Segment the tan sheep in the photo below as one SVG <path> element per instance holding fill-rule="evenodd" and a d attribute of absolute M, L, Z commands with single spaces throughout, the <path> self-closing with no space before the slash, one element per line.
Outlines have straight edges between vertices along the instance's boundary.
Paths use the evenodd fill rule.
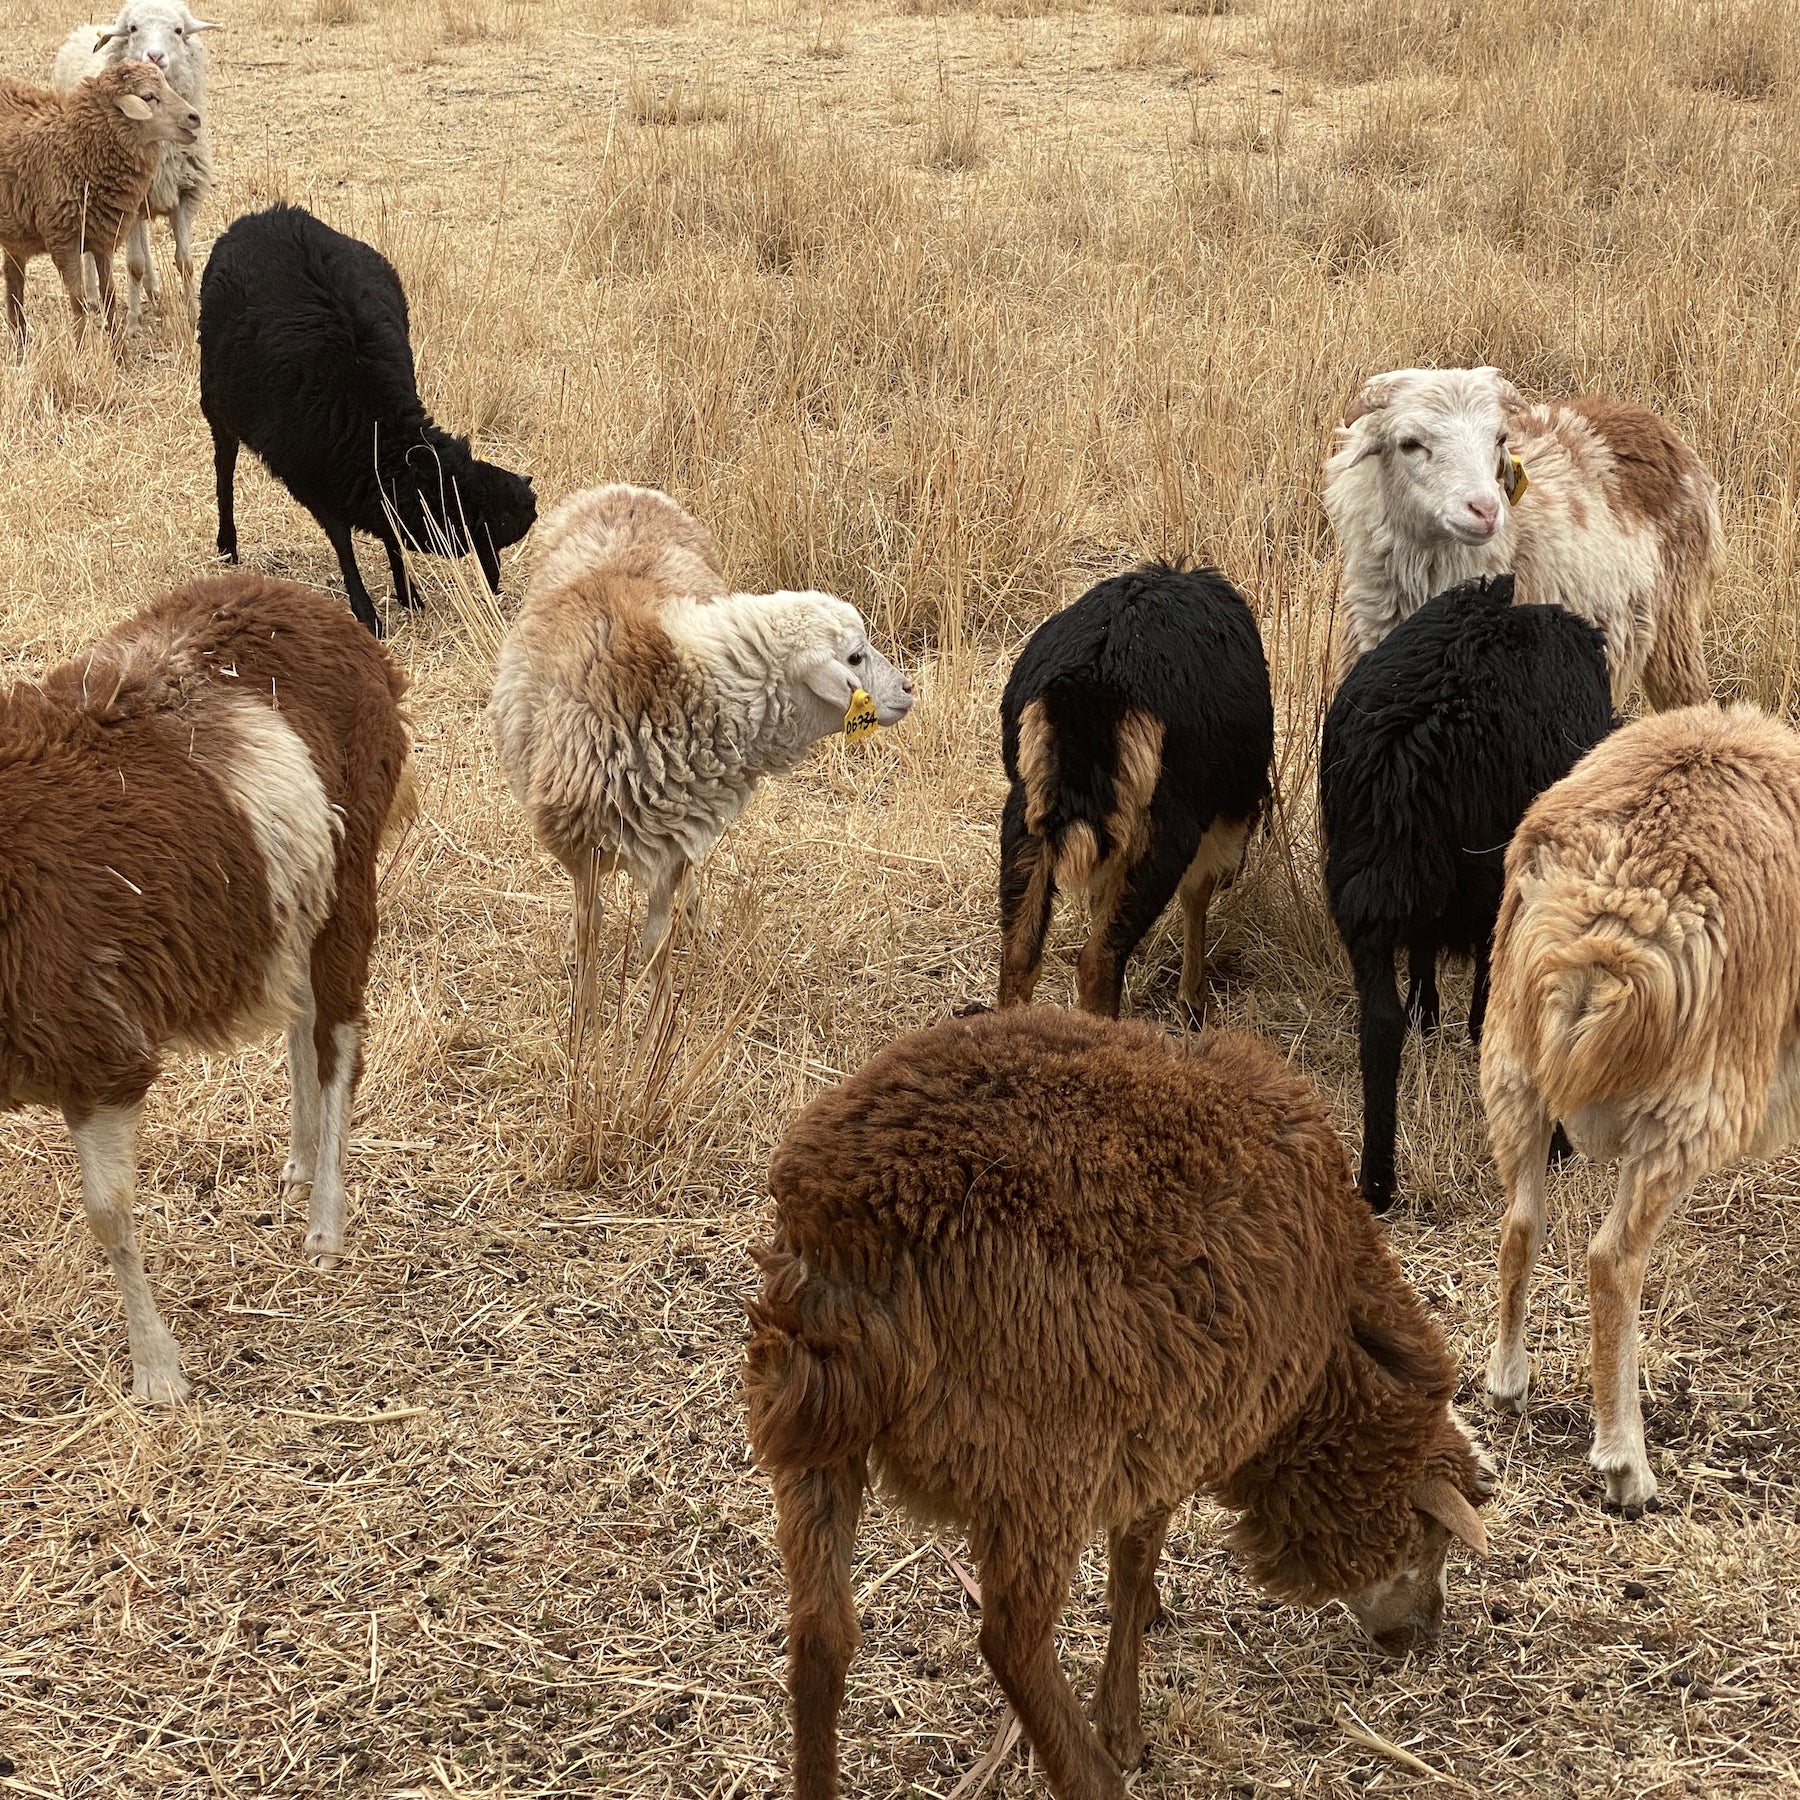
<path fill-rule="evenodd" d="M 175 92 L 154 64 L 138 61 L 115 65 L 64 96 L 0 77 L 0 250 L 3 254 L 9 322 L 21 346 L 25 337 L 24 278 L 27 261 L 40 253 L 52 257 L 78 321 L 86 319 L 84 253 L 95 260 L 102 312 L 109 327 L 114 324 L 113 257 L 141 214 L 165 144 L 192 145 L 203 125 L 200 112 Z"/>
<path fill-rule="evenodd" d="M 1646 1457 L 1638 1384 L 1638 1309 L 1648 1259 L 1669 1218 L 1697 1180 L 1741 1157 L 1768 1155 L 1800 1135 L 1800 739 L 1754 707 L 1684 709 L 1644 719 L 1604 741 L 1530 808 L 1512 841 L 1492 963 L 1492 987 L 1480 1069 L 1492 1147 L 1509 1202 L 1501 1239 L 1499 1322 L 1486 1385 L 1496 1398 L 1523 1407 L 1530 1371 L 1523 1338 L 1527 1287 L 1543 1236 L 1547 1153 L 1554 1119 L 1587 1154 L 1620 1161 L 1617 1199 L 1591 1243 L 1588 1258 L 1596 1435 L 1590 1461 L 1604 1478 L 1608 1504 L 1636 1517 L 1658 1488 Z"/>
<path fill-rule="evenodd" d="M 1345 1152 L 1315 1095 L 1259 1040 L 1211 1032 L 1186 1047 L 1148 1027 L 1035 1007 L 948 1022 L 900 1039 L 802 1113 L 772 1160 L 776 1232 L 763 1249 L 745 1381 L 751 1444 L 773 1483 L 789 1596 L 788 1665 L 798 1800 L 828 1800 L 836 1791 L 836 1717 L 858 1630 L 849 1571 L 870 1465 L 916 1516 L 963 1530 L 981 1570 L 982 1652 L 1014 1706 L 1058 1800 L 1116 1800 L 1143 1748 L 1136 1661 L 1157 1602 L 1154 1572 L 1171 1512 L 1199 1490 L 1235 1512 L 1231 1539 L 1263 1588 L 1299 1605 L 1343 1599 L 1379 1646 L 1399 1654 L 1438 1630 L 1450 1538 L 1486 1549 L 1478 1513 L 1492 1478 L 1450 1404 L 1457 1376 L 1446 1348 L 1353 1185 Z M 1083 1542 L 1098 1527 L 1109 1532 L 1112 1629 L 1089 1726 L 1056 1661 L 1052 1635 Z"/>

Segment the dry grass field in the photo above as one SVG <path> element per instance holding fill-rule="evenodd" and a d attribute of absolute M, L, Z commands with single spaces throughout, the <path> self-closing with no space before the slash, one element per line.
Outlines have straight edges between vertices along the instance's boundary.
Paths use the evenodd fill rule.
<path fill-rule="evenodd" d="M 427 403 L 549 497 L 606 478 L 666 486 L 713 526 L 739 585 L 825 585 L 855 600 L 920 680 L 915 715 L 867 747 L 829 746 L 759 801 L 709 865 L 661 1013 L 625 977 L 625 890 L 601 928 L 594 1055 L 571 1069 L 566 883 L 530 845 L 481 727 L 492 655 L 530 550 L 512 553 L 498 609 L 469 568 L 422 563 L 427 610 L 392 618 L 394 653 L 411 674 L 425 815 L 388 868 L 344 1267 L 317 1274 L 278 1195 L 287 1095 L 278 1044 L 176 1067 L 153 1096 L 142 1151 L 142 1223 L 152 1278 L 197 1387 L 181 1409 L 134 1406 L 117 1294 L 82 1220 L 67 1134 L 45 1114 L 0 1121 L 0 1793 L 53 1796 L 606 1794 L 756 1800 L 785 1790 L 781 1585 L 766 1486 L 747 1464 L 736 1384 L 768 1152 L 803 1101 L 889 1038 L 996 988 L 997 692 L 1023 633 L 1097 575 L 1149 551 L 1215 559 L 1254 597 L 1277 678 L 1282 818 L 1216 914 L 1215 1017 L 1271 1035 L 1356 1131 L 1352 994 L 1319 900 L 1310 791 L 1335 573 L 1315 478 L 1331 423 L 1370 369 L 1492 360 L 1535 395 L 1599 388 L 1665 409 L 1720 475 L 1731 554 L 1708 634 L 1718 690 L 1800 713 L 1800 11 L 1788 0 L 983 0 L 625 0 L 220 0 L 212 110 L 221 178 L 201 233 L 283 195 L 382 246 L 407 280 Z M 1800 1786 L 1800 1316 L 1789 1227 L 1800 1224 L 1800 1161 L 1711 1180 L 1671 1234 L 1646 1295 L 1647 1416 L 1667 1506 L 1637 1525 L 1604 1518 L 1587 1468 L 1584 1242 L 1608 1189 L 1579 1164 L 1556 1185 L 1530 1414 L 1494 1422 L 1479 1402 L 1498 1212 L 1470 1053 L 1459 1026 L 1406 1063 L 1398 1249 L 1454 1339 L 1504 1472 L 1489 1561 L 1456 1560 L 1441 1647 L 1398 1666 L 1365 1649 L 1347 1616 L 1275 1610 L 1248 1588 L 1201 1503 L 1176 1522 L 1146 1668 L 1147 1794 L 1727 1795 Z M 173 316 L 150 324 L 121 364 L 74 334 L 45 262 L 32 268 L 30 355 L 0 369 L 0 648 L 8 676 L 35 674 L 166 584 L 209 567 L 215 519 L 193 348 Z M 1004 1717 L 950 1542 L 876 1508 L 858 1546 L 865 1637 L 843 1714 L 849 1792 L 928 1798 L 957 1793 Z M 245 468 L 239 527 L 255 567 L 337 588 L 323 535 L 258 468 Z M 0 70 L 40 80 L 74 14 L 66 0 L 10 0 L 0 27 Z M 1079 1686 L 1091 1680 L 1105 1626 L 1101 1565 L 1088 1563 L 1060 1642 Z M 1174 934 L 1164 925 L 1132 971 L 1131 1008 L 1176 1028 Z M 1044 994 L 1066 1000 L 1079 921 L 1062 917 Z M 989 1793 L 1044 1791 L 1016 1749 Z"/>

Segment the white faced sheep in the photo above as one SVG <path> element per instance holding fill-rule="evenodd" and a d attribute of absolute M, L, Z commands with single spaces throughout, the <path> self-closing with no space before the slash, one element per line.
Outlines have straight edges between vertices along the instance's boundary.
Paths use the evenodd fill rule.
<path fill-rule="evenodd" d="M 894 725 L 912 708 L 912 684 L 870 645 L 861 615 L 845 601 L 818 592 L 731 593 L 709 533 L 674 501 L 657 491 L 614 485 L 573 494 L 539 522 L 540 561 L 500 654 L 489 715 L 504 769 L 537 838 L 569 870 L 579 915 L 586 913 L 592 875 L 623 867 L 649 898 L 641 945 L 648 956 L 669 932 L 676 889 L 741 812 L 761 779 L 793 768 L 817 740 L 844 730 L 853 698 L 865 692 L 879 724 Z"/>
<path fill-rule="evenodd" d="M 78 321 L 86 319 L 84 254 L 94 257 L 102 315 L 114 325 L 112 257 L 143 207 L 163 146 L 195 143 L 202 124 L 200 112 L 174 92 L 155 65 L 138 61 L 118 64 L 63 96 L 0 77 L 0 229 L 9 319 L 20 346 L 25 340 L 24 276 L 29 259 L 47 253 L 56 266 Z"/>
<path fill-rule="evenodd" d="M 1000 898 L 1003 947 L 999 1000 L 1003 1007 L 1031 999 L 1057 886 L 1084 886 L 1090 895 L 1091 929 L 1077 967 L 1082 1008 L 1117 1017 L 1127 959 L 1173 897 L 1181 895 L 1185 930 L 1180 995 L 1193 1018 L 1206 1010 L 1205 920 L 1215 885 L 1236 875 L 1249 831 L 1269 791 L 1274 716 L 1267 666 L 1255 619 L 1243 598 L 1220 572 L 1149 564 L 1101 582 L 1034 632 L 1011 671 L 1001 703 L 1003 757 L 1011 785 L 1002 820 Z"/>
<path fill-rule="evenodd" d="M 206 104 L 207 53 L 201 34 L 222 28 L 216 23 L 196 18 L 181 0 L 127 0 L 111 25 L 80 25 L 72 31 L 57 54 L 51 84 L 57 91 L 72 92 L 79 83 L 122 61 L 146 60 L 163 71 L 171 87 L 204 115 Z M 209 138 L 203 126 L 194 143 L 165 145 L 147 196 L 144 215 L 133 224 L 125 250 L 129 275 L 128 325 L 137 327 L 145 294 L 155 304 L 161 296 L 151 251 L 150 222 L 159 217 L 169 219 L 175 242 L 175 265 L 182 280 L 190 329 L 198 319 L 192 244 L 192 221 L 215 180 Z"/>
<path fill-rule="evenodd" d="M 1154 1572 L 1171 1512 L 1199 1490 L 1237 1514 L 1229 1535 L 1258 1584 L 1303 1606 L 1343 1599 L 1378 1646 L 1399 1655 L 1438 1632 L 1450 1539 L 1486 1550 L 1479 1513 L 1494 1478 L 1450 1404 L 1457 1377 L 1446 1347 L 1351 1183 L 1348 1161 L 1317 1097 L 1261 1042 L 1221 1031 L 1183 1045 L 1144 1026 L 1033 1007 L 953 1021 L 903 1037 L 803 1112 L 774 1156 L 775 1234 L 762 1249 L 745 1378 L 750 1443 L 773 1484 L 789 1603 L 788 1666 L 798 1800 L 828 1800 L 837 1791 L 836 1716 L 859 1631 L 851 1584 L 854 1535 L 871 1471 L 919 1518 L 966 1531 L 981 1578 L 980 1649 L 1015 1708 L 1057 1800 L 1117 1800 L 1142 1748 L 1138 1648 L 1158 1604 Z M 1109 1533 L 1112 1628 L 1089 1725 L 1056 1661 L 1053 1634 L 1083 1543 L 1096 1528 Z"/>
<path fill-rule="evenodd" d="M 1653 708 L 1697 703 L 1710 697 L 1700 631 L 1706 594 L 1723 552 L 1716 483 L 1686 444 L 1658 418 L 1638 406 L 1593 397 L 1529 407 L 1496 369 L 1400 370 L 1371 377 L 1349 410 L 1324 470 L 1324 503 L 1340 546 L 1343 648 L 1339 674 L 1432 596 L 1482 575 L 1514 573 L 1520 603 L 1557 603 L 1597 624 L 1605 638 L 1615 705 L 1640 686 Z"/>
<path fill-rule="evenodd" d="M 1596 1436 L 1590 1460 L 1604 1478 L 1607 1503 L 1635 1517 L 1657 1492 L 1646 1454 L 1638 1387 L 1637 1314 L 1649 1255 L 1674 1210 L 1698 1179 L 1740 1157 L 1768 1156 L 1800 1136 L 1800 739 L 1753 707 L 1684 709 L 1634 723 L 1602 743 L 1529 809 L 1512 842 L 1494 952 L 1489 1020 L 1480 1073 L 1491 1141 L 1509 1203 L 1501 1240 L 1499 1322 L 1487 1382 L 1496 1398 L 1522 1406 L 1530 1373 L 1523 1337 L 1527 1288 L 1543 1235 L 1547 1145 L 1555 1118 L 1580 1150 L 1620 1162 L 1617 1199 L 1588 1250 Z"/>
<path fill-rule="evenodd" d="M 137 1398 L 162 1402 L 186 1397 L 178 1350 L 152 1300 L 132 1226 L 135 1138 L 143 1102 L 170 1048 L 225 1049 L 285 1024 L 293 1094 L 291 1150 L 283 1188 L 308 1197 L 307 1254 L 328 1267 L 340 1253 L 349 1119 L 360 1062 L 364 988 L 376 923 L 376 857 L 383 835 L 408 801 L 407 738 L 397 703 L 405 681 L 363 629 L 327 598 L 295 585 L 239 574 L 172 591 L 43 680 L 0 694 L 0 1112 L 34 1104 L 61 1108 L 77 1147 L 85 1212 L 123 1291 Z"/>

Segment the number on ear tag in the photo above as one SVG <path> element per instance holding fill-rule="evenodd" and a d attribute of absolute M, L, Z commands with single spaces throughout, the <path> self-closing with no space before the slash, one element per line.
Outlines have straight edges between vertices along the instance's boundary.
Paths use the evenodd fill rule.
<path fill-rule="evenodd" d="M 1509 472 L 1505 488 L 1508 502 L 1516 505 L 1528 488 L 1528 478 L 1522 461 L 1515 456 L 1509 458 Z"/>
<path fill-rule="evenodd" d="M 854 691 L 844 718 L 844 734 L 847 740 L 853 743 L 862 741 L 874 735 L 880 725 L 872 697 L 860 686 Z"/>

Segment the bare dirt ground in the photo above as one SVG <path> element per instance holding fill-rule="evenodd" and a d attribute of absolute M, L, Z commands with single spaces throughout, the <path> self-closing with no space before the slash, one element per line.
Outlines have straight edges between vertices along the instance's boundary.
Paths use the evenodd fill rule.
<path fill-rule="evenodd" d="M 423 562 L 427 610 L 390 621 L 411 678 L 425 816 L 388 869 L 344 1267 L 312 1272 L 277 1192 L 287 1093 L 277 1045 L 177 1065 L 155 1093 L 142 1148 L 143 1230 L 155 1285 L 197 1388 L 181 1409 L 134 1406 L 117 1295 L 85 1228 L 60 1120 L 0 1121 L 0 1793 L 765 1796 L 785 1786 L 781 1587 L 766 1486 L 747 1464 L 736 1383 L 768 1153 L 801 1103 L 892 1035 L 994 991 L 998 688 L 1022 634 L 1099 572 L 1151 551 L 1217 559 L 1254 599 L 1277 676 L 1285 821 L 1218 908 L 1217 1019 L 1272 1035 L 1357 1131 L 1352 995 L 1318 898 L 1309 794 L 1334 574 L 1316 481 L 1331 422 L 1366 371 L 1408 363 L 1496 361 L 1534 394 L 1598 387 L 1663 408 L 1720 473 L 1732 550 L 1708 637 L 1718 690 L 1794 711 L 1800 179 L 1793 6 L 1532 0 L 1472 13 L 1438 0 L 1097 5 L 648 1 L 619 12 L 534 0 L 238 0 L 211 44 L 219 181 L 201 235 L 280 195 L 380 244 L 406 277 L 427 402 L 550 497 L 603 478 L 666 485 L 713 526 L 742 585 L 828 585 L 856 600 L 920 677 L 914 717 L 869 747 L 830 746 L 756 805 L 705 871 L 703 917 L 677 948 L 669 1067 L 644 1070 L 644 1000 L 621 989 L 627 894 L 609 914 L 599 981 L 613 1005 L 590 1071 L 605 1129 L 585 1147 L 572 1131 L 565 884 L 529 844 L 480 725 L 497 633 L 525 578 L 522 546 L 497 609 L 458 570 Z M 1457 1563 L 1442 1646 L 1399 1666 L 1364 1648 L 1347 1616 L 1275 1610 L 1248 1588 L 1198 1503 L 1172 1533 L 1145 1683 L 1151 1754 L 1137 1793 L 1716 1795 L 1800 1786 L 1800 1321 L 1789 1241 L 1800 1163 L 1754 1166 L 1707 1182 L 1671 1235 L 1646 1295 L 1647 1415 L 1667 1509 L 1634 1525 L 1602 1517 L 1587 1469 L 1584 1242 L 1608 1192 L 1580 1165 L 1557 1184 L 1529 1414 L 1493 1422 L 1474 1391 L 1491 1323 L 1497 1201 L 1461 1022 L 1408 1060 L 1397 1244 L 1454 1340 L 1504 1472 L 1489 1561 Z M 174 314 L 150 324 L 121 364 L 74 336 L 44 263 L 30 279 L 31 354 L 0 371 L 0 646 L 9 674 L 33 675 L 212 555 L 211 467 L 190 344 Z M 858 1546 L 865 1633 L 843 1718 L 849 1792 L 948 1797 L 994 1738 L 1004 1706 L 980 1659 L 957 1546 L 877 1509 Z M 239 529 L 255 566 L 336 588 L 323 536 L 260 470 L 245 467 Z M 41 79 L 74 14 L 17 0 L 0 26 L 0 71 Z M 1090 1562 L 1071 1597 L 1061 1649 L 1081 1686 L 1104 1640 L 1103 1575 Z M 1165 925 L 1134 967 L 1131 1006 L 1176 1028 L 1174 937 Z M 1062 918 L 1046 994 L 1065 999 L 1079 921 Z M 990 1793 L 1042 1790 L 1016 1749 Z"/>

